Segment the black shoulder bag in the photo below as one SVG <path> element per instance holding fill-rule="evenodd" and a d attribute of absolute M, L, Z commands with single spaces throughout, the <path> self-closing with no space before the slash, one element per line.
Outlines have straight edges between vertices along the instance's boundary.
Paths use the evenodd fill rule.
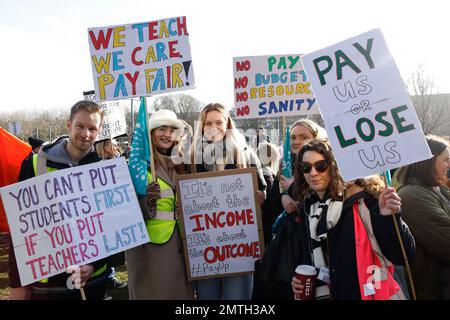
<path fill-rule="evenodd" d="M 299 263 L 301 259 L 300 240 L 300 226 L 296 221 L 296 214 L 289 214 L 283 222 L 279 226 L 273 236 L 272 240 L 266 250 L 265 254 L 261 260 L 261 262 L 259 270 L 261 279 L 266 282 L 270 282 L 275 280 L 290 283 L 296 267 Z"/>

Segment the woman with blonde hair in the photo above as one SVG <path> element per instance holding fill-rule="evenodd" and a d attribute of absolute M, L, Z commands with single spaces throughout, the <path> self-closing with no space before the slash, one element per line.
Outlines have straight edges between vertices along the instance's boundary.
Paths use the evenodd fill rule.
<path fill-rule="evenodd" d="M 291 150 L 291 154 L 293 158 L 293 163 L 295 163 L 295 158 L 298 152 L 302 147 L 304 145 L 310 141 L 315 139 L 320 140 L 327 140 L 327 134 L 324 128 L 323 128 L 313 121 L 308 119 L 299 119 L 293 123 L 289 130 L 290 138 Z M 287 191 L 289 187 L 293 182 L 293 178 L 288 178 L 281 175 L 280 178 L 280 183 L 283 189 L 283 190 Z"/>
<path fill-rule="evenodd" d="M 108 140 L 103 140 L 96 143 L 95 145 L 95 149 L 100 158 L 104 160 L 109 159 L 120 157 L 121 153 L 121 151 L 115 139 L 106 139 Z"/>
<path fill-rule="evenodd" d="M 218 103 L 210 103 L 204 107 L 199 116 L 193 138 L 190 155 L 191 162 L 190 167 L 192 173 L 199 172 L 213 172 L 239 168 L 256 167 L 258 184 L 256 194 L 260 204 L 264 201 L 266 186 L 260 162 L 255 153 L 248 147 L 242 134 L 239 133 L 229 113 L 224 106 Z M 216 300 L 250 300 L 252 289 L 252 275 L 243 275 L 209 279 L 196 281 L 197 293 L 197 298 L 201 300 L 207 299 Z"/>

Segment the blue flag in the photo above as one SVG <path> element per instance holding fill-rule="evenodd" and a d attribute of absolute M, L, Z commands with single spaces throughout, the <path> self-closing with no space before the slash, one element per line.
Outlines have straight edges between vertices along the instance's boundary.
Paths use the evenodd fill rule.
<path fill-rule="evenodd" d="M 287 178 L 291 178 L 292 176 L 292 169 L 293 165 L 292 164 L 291 150 L 290 139 L 290 133 L 289 126 L 286 128 L 285 141 L 283 149 L 282 171 L 282 175 L 286 177 Z"/>
<path fill-rule="evenodd" d="M 131 150 L 128 167 L 137 195 L 146 195 L 147 177 L 147 169 L 150 162 L 150 150 L 148 138 L 148 131 L 146 119 L 147 115 L 145 105 L 145 98 L 142 97 L 132 141 Z"/>

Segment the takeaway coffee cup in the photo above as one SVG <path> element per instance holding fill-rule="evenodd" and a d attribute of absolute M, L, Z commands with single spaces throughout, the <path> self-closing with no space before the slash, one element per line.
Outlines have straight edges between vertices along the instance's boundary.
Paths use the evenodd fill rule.
<path fill-rule="evenodd" d="M 315 300 L 315 294 L 316 284 L 317 272 L 315 267 L 308 265 L 299 265 L 295 270 L 295 277 L 300 280 L 301 283 L 304 287 L 302 294 L 295 294 L 295 300 Z"/>

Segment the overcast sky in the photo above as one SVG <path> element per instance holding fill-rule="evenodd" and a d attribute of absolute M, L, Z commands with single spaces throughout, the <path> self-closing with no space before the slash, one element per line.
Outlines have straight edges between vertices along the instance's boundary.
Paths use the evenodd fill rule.
<path fill-rule="evenodd" d="M 241 0 L 203 1 L 175 0 L 164 1 L 144 0 L 93 0 L 67 1 L 0 0 L 1 69 L 0 84 L 2 99 L 0 111 L 11 111 L 23 108 L 44 109 L 58 107 L 68 107 L 83 97 L 81 92 L 94 89 L 87 33 L 87 28 L 148 21 L 187 15 L 187 20 L 196 85 L 196 89 L 182 92 L 191 95 L 205 103 L 220 102 L 232 108 L 233 102 L 233 80 L 232 57 L 239 56 L 310 53 L 375 28 L 380 28 L 405 82 L 421 62 L 428 76 L 434 79 L 439 93 L 450 93 L 450 58 L 448 35 L 450 31 L 450 22 L 448 6 L 444 0 L 418 0 L 399 1 L 389 0 L 365 1 L 361 0 L 319 1 L 290 0 L 250 1 Z"/>

